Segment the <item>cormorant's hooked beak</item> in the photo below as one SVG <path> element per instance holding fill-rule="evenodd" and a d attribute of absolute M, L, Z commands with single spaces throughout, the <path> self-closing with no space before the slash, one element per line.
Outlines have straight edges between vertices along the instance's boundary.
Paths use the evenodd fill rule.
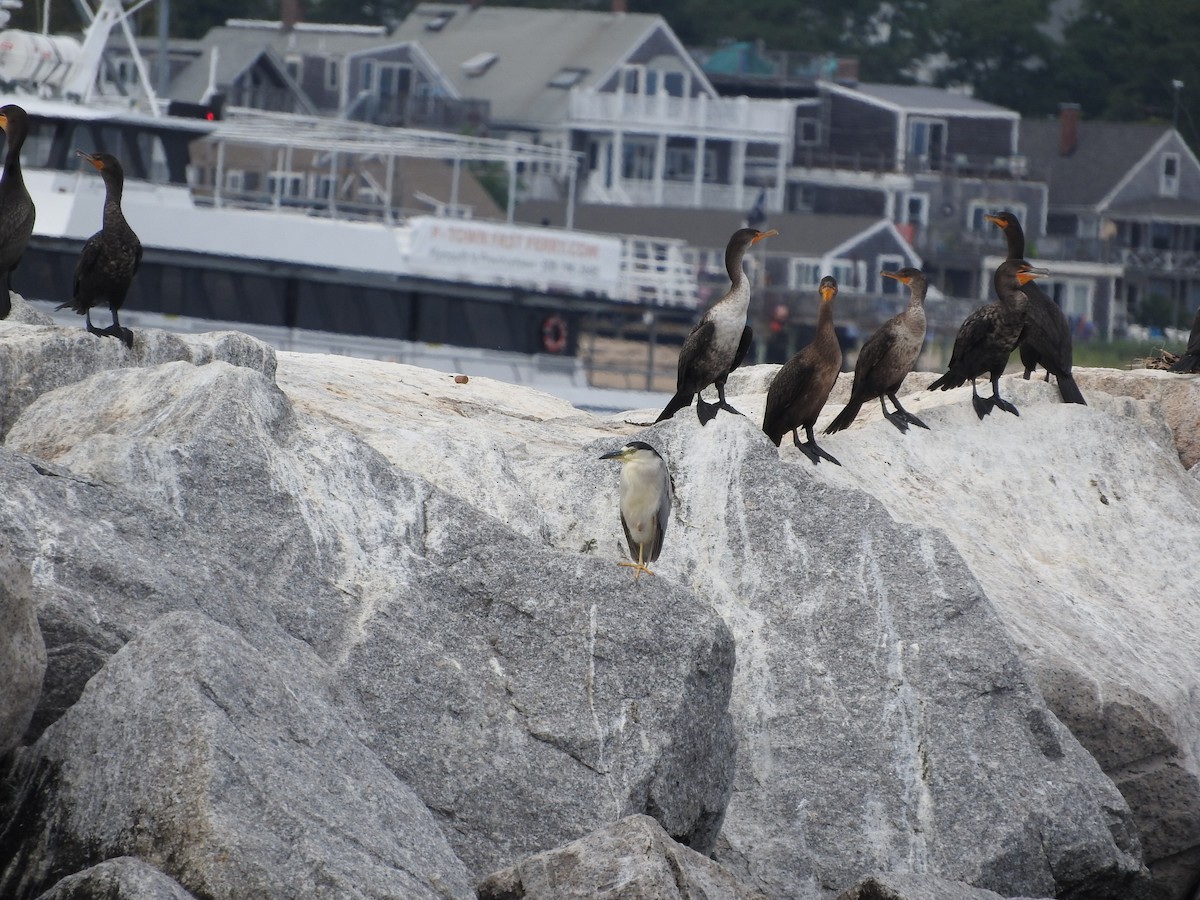
<path fill-rule="evenodd" d="M 103 170 L 103 162 L 95 157 L 77 148 L 76 153 L 77 156 L 86 160 L 94 166 L 98 170 Z"/>
<path fill-rule="evenodd" d="M 1050 271 L 1044 268 L 1030 266 L 1019 271 L 1017 277 L 1019 283 L 1023 285 L 1032 281 L 1038 277 L 1049 275 Z"/>
<path fill-rule="evenodd" d="M 766 238 L 778 235 L 778 231 L 772 228 L 771 230 L 758 233 L 751 241 L 752 245 Z"/>
<path fill-rule="evenodd" d="M 1008 221 L 998 216 L 989 214 L 985 214 L 984 219 L 993 223 L 1002 229 L 1006 229 L 1008 225 Z"/>
<path fill-rule="evenodd" d="M 903 276 L 897 272 L 882 270 L 879 275 L 897 280 L 905 284 L 909 284 L 911 281 L 911 276 Z"/>

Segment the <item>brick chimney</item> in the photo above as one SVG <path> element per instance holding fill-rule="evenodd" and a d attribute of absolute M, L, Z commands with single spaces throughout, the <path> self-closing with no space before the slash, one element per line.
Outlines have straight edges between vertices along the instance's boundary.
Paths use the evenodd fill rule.
<path fill-rule="evenodd" d="M 1059 153 L 1063 156 L 1069 156 L 1076 150 L 1078 142 L 1078 128 L 1080 113 L 1080 106 L 1076 103 L 1061 103 L 1059 107 L 1060 139 Z"/>
<path fill-rule="evenodd" d="M 611 9 L 613 13 L 620 14 L 625 14 L 628 10 L 628 5 L 627 0 L 612 0 L 612 4 Z"/>
<path fill-rule="evenodd" d="M 301 0 L 280 0 L 280 11 L 281 29 L 285 32 L 290 32 L 294 30 L 295 25 L 303 20 L 303 14 Z"/>

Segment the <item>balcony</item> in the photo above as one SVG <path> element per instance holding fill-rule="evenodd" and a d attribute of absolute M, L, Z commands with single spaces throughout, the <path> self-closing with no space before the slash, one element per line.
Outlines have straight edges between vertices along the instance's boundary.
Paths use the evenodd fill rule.
<path fill-rule="evenodd" d="M 785 141 L 791 137 L 794 103 L 784 100 L 752 100 L 745 97 L 731 98 L 679 98 L 664 93 L 649 95 L 573 90 L 570 96 L 567 127 L 584 130 L 620 131 L 638 131 L 734 140 Z"/>
<path fill-rule="evenodd" d="M 1024 156 L 970 156 L 966 154 L 954 154 L 950 156 L 910 155 L 899 165 L 893 152 L 868 150 L 846 154 L 840 154 L 819 146 L 798 145 L 793 150 L 792 166 L 804 169 L 875 173 L 915 174 L 938 173 L 964 178 L 1018 180 L 1026 177 L 1026 161 Z"/>

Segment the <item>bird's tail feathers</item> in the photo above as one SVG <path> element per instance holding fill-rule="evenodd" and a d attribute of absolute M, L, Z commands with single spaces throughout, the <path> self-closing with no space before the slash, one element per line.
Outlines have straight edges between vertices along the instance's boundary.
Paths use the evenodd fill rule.
<path fill-rule="evenodd" d="M 956 375 L 953 371 L 949 371 L 928 386 L 927 390 L 938 390 L 947 391 L 960 386 L 966 382 L 966 378 Z"/>
<path fill-rule="evenodd" d="M 655 421 L 655 424 L 671 418 L 679 411 L 691 405 L 695 393 L 680 390 L 675 394 Z"/>
<path fill-rule="evenodd" d="M 1057 379 L 1058 387 L 1062 398 L 1065 403 L 1074 403 L 1087 405 L 1085 400 L 1076 382 L 1071 374 L 1058 374 Z"/>
<path fill-rule="evenodd" d="M 845 429 L 853 422 L 860 410 L 863 402 L 852 398 L 838 415 L 826 428 L 823 433 L 829 435 Z"/>
<path fill-rule="evenodd" d="M 7 318 L 11 311 L 12 305 L 9 293 L 0 288 L 0 312 L 0 319 L 4 319 Z"/>

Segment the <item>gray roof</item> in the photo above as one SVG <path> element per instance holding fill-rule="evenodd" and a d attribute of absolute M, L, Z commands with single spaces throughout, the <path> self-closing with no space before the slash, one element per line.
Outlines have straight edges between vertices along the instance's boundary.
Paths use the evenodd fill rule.
<path fill-rule="evenodd" d="M 987 115 L 1017 118 L 1018 113 L 1001 106 L 983 101 L 958 93 L 935 87 L 886 84 L 860 83 L 852 87 L 829 84 L 829 88 L 848 95 L 857 94 L 879 104 L 897 108 L 910 113 L 934 113 L 964 115 Z"/>
<path fill-rule="evenodd" d="M 421 3 L 405 19 L 393 35 L 395 41 L 416 40 L 464 97 L 489 101 L 493 121 L 504 123 L 561 123 L 565 117 L 569 90 L 547 86 L 549 81 L 565 68 L 586 70 L 578 87 L 594 87 L 656 29 L 670 30 L 660 15 L 483 6 L 442 3 Z M 498 59 L 480 75 L 468 75 L 462 64 L 485 53 L 495 53 Z M 450 16 L 438 30 L 427 29 L 427 24 Z"/>
<path fill-rule="evenodd" d="M 632 235 L 680 239 L 698 249 L 723 250 L 733 232 L 744 225 L 744 214 L 734 211 L 679 208 L 584 205 L 576 208 L 574 226 L 581 230 L 605 234 Z M 763 245 L 767 252 L 802 257 L 820 257 L 878 226 L 881 220 L 878 216 L 786 213 L 772 213 L 767 226 L 780 232 Z M 565 225 L 565 206 L 555 202 L 527 201 L 518 204 L 515 215 L 520 222 L 539 225 L 546 219 L 553 226 Z"/>
<path fill-rule="evenodd" d="M 1194 224 L 1200 224 L 1200 204 L 1193 200 L 1167 197 L 1154 197 L 1128 203 L 1115 204 L 1109 208 L 1109 212 L 1115 216 L 1124 219 Z"/>
<path fill-rule="evenodd" d="M 1077 126 L 1077 139 L 1075 151 L 1066 157 L 1059 153 L 1062 124 L 1057 118 L 1046 120 L 1023 120 L 1020 125 L 1018 151 L 1028 159 L 1030 177 L 1048 182 L 1050 208 L 1091 208 L 1100 203 L 1114 188 L 1150 151 L 1171 127 L 1163 124 L 1080 121 Z"/>

